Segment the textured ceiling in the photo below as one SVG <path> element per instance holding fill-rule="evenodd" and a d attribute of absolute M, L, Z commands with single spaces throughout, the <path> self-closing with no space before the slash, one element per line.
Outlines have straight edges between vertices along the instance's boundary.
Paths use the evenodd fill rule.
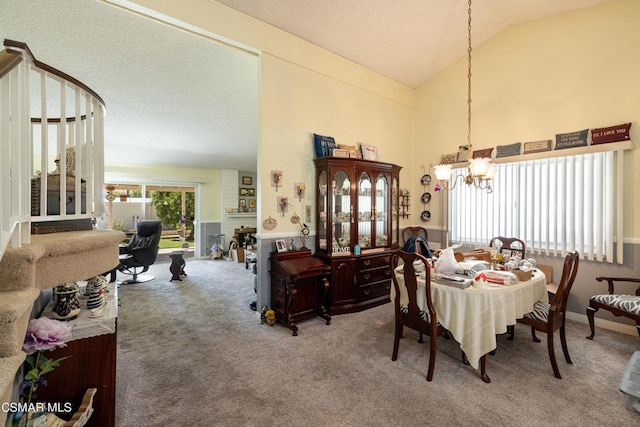
<path fill-rule="evenodd" d="M 258 64 L 255 56 L 138 16 L 97 0 L 0 0 L 0 37 L 26 42 L 38 60 L 70 74 L 96 91 L 106 101 L 105 160 L 109 163 L 136 163 L 253 171 L 257 168 L 258 112 Z M 295 35 L 411 87 L 416 87 L 466 54 L 467 34 L 467 0 L 218 0 L 224 4 Z M 511 25 L 546 16 L 595 5 L 610 0 L 476 0 L 473 5 L 473 46 L 477 46 Z"/>

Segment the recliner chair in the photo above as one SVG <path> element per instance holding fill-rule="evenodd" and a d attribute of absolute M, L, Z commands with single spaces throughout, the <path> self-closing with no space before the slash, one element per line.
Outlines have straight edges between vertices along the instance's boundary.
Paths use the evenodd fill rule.
<path fill-rule="evenodd" d="M 151 275 L 143 275 L 155 261 L 159 250 L 159 243 L 162 232 L 162 226 L 160 221 L 150 220 L 137 222 L 137 233 L 132 236 L 128 244 L 120 246 L 120 263 L 118 266 L 118 270 L 123 273 L 132 275 L 132 278 L 119 282 L 119 284 L 134 284 L 147 282 L 156 278 Z"/>

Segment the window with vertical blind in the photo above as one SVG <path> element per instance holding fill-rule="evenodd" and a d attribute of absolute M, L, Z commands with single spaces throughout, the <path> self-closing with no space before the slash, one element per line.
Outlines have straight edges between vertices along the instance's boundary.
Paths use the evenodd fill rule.
<path fill-rule="evenodd" d="M 491 238 L 496 236 L 517 237 L 525 241 L 528 253 L 564 256 L 569 252 L 578 251 L 582 257 L 590 260 L 622 263 L 622 151 L 600 152 L 497 164 L 499 170 L 492 184 L 494 191 L 489 193 L 461 183 L 449 192 L 449 225 L 452 241 L 486 246 Z M 466 167 L 453 172 L 454 177 L 459 173 L 466 175 Z"/>

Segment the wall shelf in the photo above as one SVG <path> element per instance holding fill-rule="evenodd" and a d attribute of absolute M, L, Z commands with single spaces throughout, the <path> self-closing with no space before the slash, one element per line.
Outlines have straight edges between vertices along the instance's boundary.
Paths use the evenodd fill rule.
<path fill-rule="evenodd" d="M 257 213 L 255 212 L 251 212 L 247 213 L 226 213 L 226 216 L 230 218 L 255 218 L 257 217 Z"/>

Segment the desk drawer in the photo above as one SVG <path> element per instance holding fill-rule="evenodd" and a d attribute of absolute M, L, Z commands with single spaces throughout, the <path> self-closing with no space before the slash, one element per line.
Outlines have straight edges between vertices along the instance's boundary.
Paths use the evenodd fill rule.
<path fill-rule="evenodd" d="M 362 270 L 384 266 L 390 266 L 390 260 L 391 256 L 388 254 L 381 254 L 383 255 L 361 257 L 358 261 L 358 270 Z"/>
<path fill-rule="evenodd" d="M 390 265 L 386 265 L 381 267 L 359 271 L 358 273 L 357 280 L 358 285 L 361 286 L 375 282 L 383 280 L 391 280 L 391 269 Z"/>
<path fill-rule="evenodd" d="M 369 284 L 364 286 L 360 286 L 358 289 L 359 296 L 364 299 L 370 299 L 382 296 L 388 296 L 390 292 L 391 284 L 391 280 L 387 280 L 385 281 L 381 281 Z"/>

